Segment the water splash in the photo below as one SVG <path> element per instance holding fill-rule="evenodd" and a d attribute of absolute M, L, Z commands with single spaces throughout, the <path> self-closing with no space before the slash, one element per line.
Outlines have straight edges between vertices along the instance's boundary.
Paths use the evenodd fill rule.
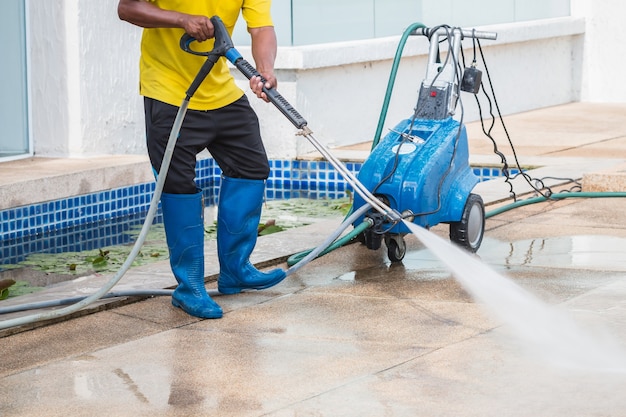
<path fill-rule="evenodd" d="M 404 221 L 406 225 L 420 241 L 450 269 L 457 280 L 469 293 L 512 329 L 525 348 L 554 365 L 570 368 L 605 372 L 626 373 L 626 355 L 617 342 L 607 334 L 596 334 L 583 329 L 563 311 L 556 307 L 547 304 L 522 288 L 508 278 L 499 274 L 467 252 L 434 234 L 412 223 Z"/>

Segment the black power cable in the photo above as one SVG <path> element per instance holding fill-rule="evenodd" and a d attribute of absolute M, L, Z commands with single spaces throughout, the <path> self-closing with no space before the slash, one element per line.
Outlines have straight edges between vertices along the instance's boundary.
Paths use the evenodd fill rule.
<path fill-rule="evenodd" d="M 509 190 L 509 194 L 515 201 L 516 197 L 511 181 L 513 178 L 510 174 L 508 162 L 506 157 L 503 153 L 499 151 L 497 144 L 491 133 L 495 125 L 495 116 L 493 113 L 493 104 L 491 99 L 485 90 L 483 82 L 481 80 L 481 88 L 489 104 L 489 113 L 491 117 L 491 123 L 488 129 L 485 128 L 485 120 L 483 116 L 482 108 L 480 101 L 476 95 L 475 96 L 476 103 L 479 111 L 479 117 L 482 131 L 492 142 L 494 155 L 495 154 L 500 157 L 500 161 L 502 165 L 501 171 L 504 175 L 506 184 L 508 184 Z M 474 56 L 473 60 L 473 64 L 476 64 L 476 41 L 474 38 L 473 45 L 473 52 Z M 463 64 L 465 67 L 465 58 L 462 48 L 461 53 Z M 511 144 L 514 153 L 513 145 Z M 489 82 L 491 83 L 490 77 Z"/>
<path fill-rule="evenodd" d="M 484 125 L 481 105 L 477 96 L 475 97 L 479 110 L 481 125 L 485 134 L 492 142 L 494 146 L 494 152 L 502 158 L 503 166 L 502 171 L 505 175 L 510 188 L 510 194 L 515 202 L 517 198 L 510 180 L 515 178 L 521 175 L 535 192 L 548 200 L 554 193 L 550 187 L 546 186 L 543 180 L 548 179 L 556 179 L 570 182 L 576 184 L 569 191 L 573 192 L 576 189 L 581 189 L 580 183 L 572 178 L 544 177 L 540 179 L 532 177 L 524 172 L 519 162 L 516 151 L 507 128 L 504 122 L 495 93 L 493 85 L 480 41 L 476 38 L 476 42 L 484 66 L 493 100 L 498 115 L 498 119 L 504 131 L 505 135 L 512 150 L 516 166 L 518 169 L 519 173 L 511 177 L 508 164 L 505 157 L 498 149 L 495 141 L 491 134 L 491 132 L 495 124 L 495 116 L 493 113 L 493 108 L 491 99 L 485 88 L 481 81 L 481 88 L 488 101 L 492 120 L 489 130 L 485 130 Z M 474 58 L 476 55 L 475 44 L 474 46 Z"/>

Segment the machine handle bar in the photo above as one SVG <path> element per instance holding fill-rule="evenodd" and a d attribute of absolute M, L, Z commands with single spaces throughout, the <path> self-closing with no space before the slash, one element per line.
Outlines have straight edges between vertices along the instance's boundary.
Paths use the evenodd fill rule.
<path fill-rule="evenodd" d="M 452 34 L 456 32 L 460 31 L 463 37 L 476 38 L 480 39 L 495 40 L 497 39 L 497 32 L 478 31 L 474 29 L 466 29 L 446 27 L 438 26 L 439 27 L 427 28 L 418 28 L 413 31 L 410 35 L 422 35 L 428 37 L 430 37 L 436 34 L 440 36 L 445 35 Z"/>

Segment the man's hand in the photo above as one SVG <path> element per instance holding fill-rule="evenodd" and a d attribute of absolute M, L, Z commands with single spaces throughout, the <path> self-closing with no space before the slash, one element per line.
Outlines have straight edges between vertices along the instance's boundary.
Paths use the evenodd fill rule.
<path fill-rule="evenodd" d="M 181 14 L 181 25 L 185 32 L 200 42 L 201 42 L 214 37 L 214 28 L 212 23 L 208 17 L 199 15 Z"/>
<path fill-rule="evenodd" d="M 277 87 L 277 80 L 273 73 L 261 73 L 266 80 L 265 84 L 262 82 L 261 77 L 255 76 L 250 79 L 250 87 L 254 94 L 265 101 L 270 102 L 266 95 L 263 91 L 263 87 L 266 87 L 268 89 Z"/>

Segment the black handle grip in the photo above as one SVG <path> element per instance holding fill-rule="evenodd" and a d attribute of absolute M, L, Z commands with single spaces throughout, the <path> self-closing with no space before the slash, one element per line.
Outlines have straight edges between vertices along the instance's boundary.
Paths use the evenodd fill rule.
<path fill-rule="evenodd" d="M 296 128 L 301 129 L 308 123 L 291 104 L 274 88 L 269 88 L 263 87 L 263 91 L 267 96 L 271 103 L 275 105 L 288 119 Z M 248 79 L 250 79 L 255 76 L 261 77 L 262 82 L 265 83 L 266 81 L 254 67 L 243 58 L 238 58 L 234 64 Z"/>

